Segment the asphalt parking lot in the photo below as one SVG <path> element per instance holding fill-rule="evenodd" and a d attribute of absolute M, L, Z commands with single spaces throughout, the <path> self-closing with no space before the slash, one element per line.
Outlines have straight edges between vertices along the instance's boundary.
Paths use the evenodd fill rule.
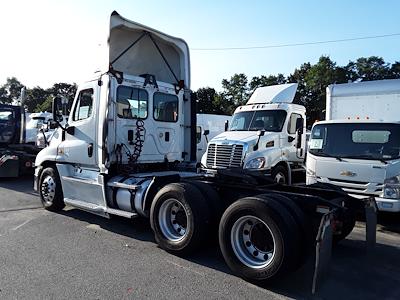
<path fill-rule="evenodd" d="M 283 280 L 266 286 L 256 286 L 233 276 L 225 265 L 216 245 L 211 243 L 202 251 L 186 258 L 176 257 L 158 248 L 155 242 L 149 225 L 146 220 L 139 219 L 131 221 L 122 219 L 109 220 L 68 207 L 62 213 L 50 213 L 41 208 L 39 199 L 32 189 L 32 179 L 28 177 L 18 180 L 0 180 L 0 299 L 180 299 L 280 299 L 293 298 L 310 299 L 400 299 L 400 215 L 380 215 L 376 249 L 367 256 L 363 239 L 364 225 L 359 222 L 351 235 L 334 249 L 329 277 L 316 296 L 311 296 L 311 263 Z"/>

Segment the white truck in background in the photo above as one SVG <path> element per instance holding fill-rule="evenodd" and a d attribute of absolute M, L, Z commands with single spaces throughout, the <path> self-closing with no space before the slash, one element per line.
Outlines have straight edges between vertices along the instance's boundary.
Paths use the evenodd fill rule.
<path fill-rule="evenodd" d="M 307 184 L 313 184 L 317 182 L 334 184 L 355 197 L 361 198 L 375 196 L 379 211 L 400 212 L 400 80 L 385 80 L 331 85 L 327 87 L 326 110 L 326 120 L 313 125 L 307 158 L 307 167 L 306 176 Z"/>
<path fill-rule="evenodd" d="M 234 113 L 229 130 L 222 133 L 210 140 L 206 154 L 202 157 L 202 165 L 210 171 L 225 168 L 241 168 L 247 171 L 271 175 L 276 182 L 290 184 L 293 172 L 304 171 L 304 164 L 306 148 L 305 121 L 306 110 L 304 106 L 293 104 L 298 84 L 292 83 L 262 87 L 256 89 L 246 104 L 237 108 Z"/>
<path fill-rule="evenodd" d="M 227 130 L 232 117 L 228 115 L 205 114 L 199 113 L 196 118 L 197 119 L 196 132 L 197 154 L 197 161 L 199 162 L 206 151 L 209 140 L 210 140 L 219 134 Z"/>

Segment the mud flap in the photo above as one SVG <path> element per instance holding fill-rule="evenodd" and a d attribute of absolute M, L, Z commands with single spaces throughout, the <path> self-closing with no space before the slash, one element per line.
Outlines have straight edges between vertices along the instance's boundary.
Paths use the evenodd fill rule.
<path fill-rule="evenodd" d="M 365 205 L 365 209 L 366 231 L 366 242 L 367 252 L 371 252 L 375 247 L 376 243 L 376 239 L 377 217 L 377 206 L 374 197 L 371 197 L 364 200 Z"/>
<path fill-rule="evenodd" d="M 316 247 L 315 266 L 313 279 L 312 286 L 312 294 L 316 293 L 317 288 L 321 286 L 322 282 L 326 279 L 330 264 L 332 250 L 333 230 L 332 225 L 333 213 L 332 211 L 327 213 L 322 216 L 318 232 L 316 239 Z"/>

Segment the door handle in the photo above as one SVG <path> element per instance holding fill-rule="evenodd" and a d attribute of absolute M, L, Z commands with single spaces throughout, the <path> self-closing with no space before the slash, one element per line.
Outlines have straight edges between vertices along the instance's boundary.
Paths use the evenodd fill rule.
<path fill-rule="evenodd" d="M 92 157 L 93 153 L 93 143 L 90 143 L 88 146 L 88 150 L 87 148 L 88 153 L 88 157 Z"/>

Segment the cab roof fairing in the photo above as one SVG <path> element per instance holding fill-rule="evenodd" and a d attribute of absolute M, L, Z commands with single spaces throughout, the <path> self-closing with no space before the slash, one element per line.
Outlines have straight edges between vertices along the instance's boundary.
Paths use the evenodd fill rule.
<path fill-rule="evenodd" d="M 189 48 L 186 42 L 182 39 L 170 36 L 159 31 L 138 23 L 128 20 L 124 18 L 115 11 L 111 14 L 110 21 L 110 28 L 108 42 L 108 53 L 109 65 L 145 32 L 151 35 L 165 57 L 179 81 L 184 80 L 185 89 L 190 89 L 190 63 Z M 143 37 L 123 55 L 112 64 L 113 69 L 127 74 L 139 76 L 143 74 L 155 75 L 155 80 L 173 84 L 177 84 L 173 74 L 171 72 L 149 36 L 149 35 Z"/>

